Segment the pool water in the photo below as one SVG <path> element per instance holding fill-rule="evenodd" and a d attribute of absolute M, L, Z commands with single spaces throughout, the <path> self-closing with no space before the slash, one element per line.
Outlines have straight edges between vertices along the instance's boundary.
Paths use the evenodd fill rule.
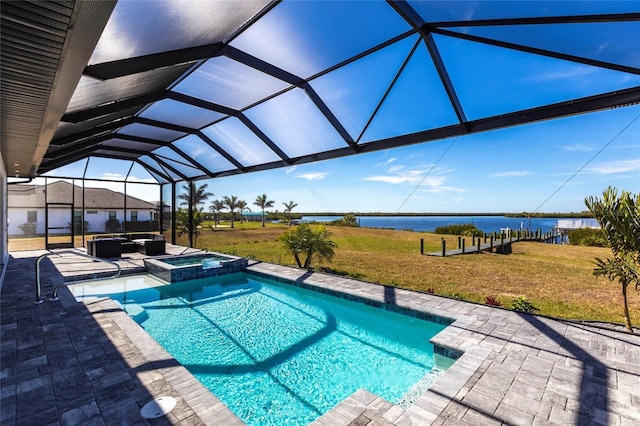
<path fill-rule="evenodd" d="M 202 265 L 206 267 L 207 265 L 217 263 L 218 267 L 221 261 L 229 260 L 229 258 L 218 256 L 210 255 L 205 256 L 201 256 L 179 257 L 162 259 L 161 261 L 168 264 L 175 266 L 187 266 Z"/>
<path fill-rule="evenodd" d="M 434 368 L 433 346 L 428 341 L 445 326 L 243 273 L 237 273 L 211 279 L 205 279 L 135 290 L 112 295 L 148 333 L 245 422 L 250 425 L 308 424 L 359 389 L 363 388 L 394 403 L 404 403 L 426 376 L 433 382 L 442 372 Z"/>

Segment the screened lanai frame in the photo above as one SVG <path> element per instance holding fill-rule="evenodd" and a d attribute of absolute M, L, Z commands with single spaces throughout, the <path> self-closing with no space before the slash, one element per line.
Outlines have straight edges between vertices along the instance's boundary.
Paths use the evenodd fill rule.
<path fill-rule="evenodd" d="M 176 183 L 234 175 L 420 143 L 565 116 L 640 103 L 640 62 L 635 55 L 639 43 L 628 34 L 640 33 L 640 14 L 633 2 L 502 2 L 498 8 L 493 2 L 390 1 L 346 2 L 249 1 L 240 3 L 194 3 L 181 10 L 171 10 L 163 2 L 129 2 L 118 2 L 36 173 L 42 175 L 90 156 L 133 161 L 144 167 L 159 184 L 170 186 L 175 207 Z M 512 99 L 509 88 L 520 84 L 518 79 L 545 67 L 561 71 L 567 68 L 588 70 L 597 85 L 567 86 L 564 92 L 545 93 L 542 86 L 532 86 L 525 99 Z M 500 52 L 516 53 L 518 60 L 505 80 L 504 69 L 487 67 L 483 58 L 502 59 Z M 600 48 L 609 39 L 616 41 L 615 46 Z M 494 84 L 509 80 L 499 92 Z M 478 56 L 460 54 L 460 49 Z"/>

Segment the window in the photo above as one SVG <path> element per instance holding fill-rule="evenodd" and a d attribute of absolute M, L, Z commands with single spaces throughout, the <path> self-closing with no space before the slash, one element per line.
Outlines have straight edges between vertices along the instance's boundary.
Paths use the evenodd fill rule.
<path fill-rule="evenodd" d="M 95 214 L 99 213 L 95 210 L 90 210 L 86 211 L 86 214 Z"/>
<path fill-rule="evenodd" d="M 116 220 L 116 211 L 110 211 L 109 210 L 108 215 L 109 220 Z"/>
<path fill-rule="evenodd" d="M 136 211 L 131 211 L 130 214 L 130 218 L 131 222 L 137 222 L 138 220 L 138 212 Z"/>
<path fill-rule="evenodd" d="M 37 211 L 27 211 L 27 222 L 30 223 L 37 223 Z"/>

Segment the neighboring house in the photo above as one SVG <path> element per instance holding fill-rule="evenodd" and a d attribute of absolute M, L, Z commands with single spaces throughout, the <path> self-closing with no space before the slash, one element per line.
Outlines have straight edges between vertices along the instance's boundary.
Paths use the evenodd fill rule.
<path fill-rule="evenodd" d="M 556 230 L 558 233 L 562 244 L 569 242 L 568 235 L 569 231 L 585 228 L 594 229 L 600 229 L 601 227 L 597 220 L 594 218 L 581 218 L 579 219 L 560 219 L 557 221 Z"/>
<path fill-rule="evenodd" d="M 76 234 L 80 234 L 79 227 L 83 213 L 83 188 L 65 181 L 59 181 L 46 185 L 8 185 L 8 234 L 14 236 L 26 235 L 20 227 L 35 229 L 35 234 L 45 234 L 45 207 L 48 202 L 49 233 L 56 234 L 70 233 L 71 215 L 73 210 L 73 220 L 76 225 Z M 125 217 L 125 197 L 123 193 L 101 188 L 84 188 L 84 220 L 88 225 L 84 233 L 116 232 L 121 231 Z M 128 229 L 144 225 L 149 226 L 158 219 L 156 204 L 126 195 L 126 220 Z M 47 192 L 45 199 L 45 187 Z"/>
<path fill-rule="evenodd" d="M 583 228 L 597 229 L 601 228 L 598 222 L 595 218 L 581 218 L 577 219 L 558 219 L 556 227 L 557 229 L 562 232 Z"/>

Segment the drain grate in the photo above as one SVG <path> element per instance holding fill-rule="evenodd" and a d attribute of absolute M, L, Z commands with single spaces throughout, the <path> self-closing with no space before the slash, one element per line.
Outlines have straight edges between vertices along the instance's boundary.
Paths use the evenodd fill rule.
<path fill-rule="evenodd" d="M 143 418 L 147 419 L 151 419 L 158 418 L 167 414 L 172 411 L 176 404 L 176 399 L 172 397 L 168 396 L 162 396 L 156 398 L 144 405 L 141 410 L 141 414 Z"/>

